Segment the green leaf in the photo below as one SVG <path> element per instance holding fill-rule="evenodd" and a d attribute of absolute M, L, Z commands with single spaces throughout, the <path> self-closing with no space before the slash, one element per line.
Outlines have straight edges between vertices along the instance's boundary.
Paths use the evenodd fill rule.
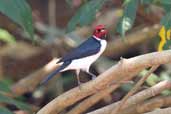
<path fill-rule="evenodd" d="M 121 87 L 121 89 L 125 91 L 126 92 L 130 91 L 133 87 L 134 85 L 135 84 L 131 84 L 127 83 L 129 84 L 123 84 Z"/>
<path fill-rule="evenodd" d="M 71 0 L 65 0 L 68 5 L 71 6 L 72 6 L 72 2 L 74 1 Z"/>
<path fill-rule="evenodd" d="M 10 88 L 9 87 L 5 82 L 1 81 L 0 82 L 0 91 L 7 92 L 11 92 Z"/>
<path fill-rule="evenodd" d="M 97 11 L 100 10 L 103 5 L 105 1 L 106 0 L 90 0 L 84 4 L 80 7 L 76 13 L 71 19 L 68 24 L 67 28 L 67 32 L 71 32 L 71 31 L 75 30 L 76 26 L 82 26 L 90 24 L 94 19 Z"/>
<path fill-rule="evenodd" d="M 140 3 L 143 4 L 152 4 L 154 0 L 140 0 Z"/>
<path fill-rule="evenodd" d="M 163 80 L 167 80 L 171 81 L 171 78 L 169 74 L 165 72 L 162 72 L 160 75 L 160 79 Z"/>
<path fill-rule="evenodd" d="M 0 102 L 10 104 L 16 105 L 19 109 L 27 110 L 31 110 L 30 109 L 29 105 L 24 103 L 20 101 L 18 101 L 14 99 L 8 97 L 1 94 L 0 95 Z"/>
<path fill-rule="evenodd" d="M 10 43 L 11 44 L 16 43 L 14 36 L 12 36 L 9 32 L 5 30 L 0 28 L 0 40 L 5 41 L 3 42 Z"/>
<path fill-rule="evenodd" d="M 161 0 L 160 3 L 164 4 L 168 4 L 171 5 L 171 0 Z"/>
<path fill-rule="evenodd" d="M 162 4 L 162 6 L 167 14 L 168 13 L 171 11 L 171 5 L 169 4 Z"/>
<path fill-rule="evenodd" d="M 27 4 L 26 0 L 1 0 L 0 5 L 0 12 L 1 12 L 5 15 L 7 16 L 13 21 L 19 25 L 29 34 L 31 38 L 33 38 L 33 34 L 34 32 L 33 27 L 32 14 L 30 6 Z"/>
<path fill-rule="evenodd" d="M 161 24 L 164 25 L 164 26 L 166 29 L 167 30 L 171 28 L 171 12 L 169 12 L 171 11 L 167 12 L 165 16 L 161 19 Z"/>
<path fill-rule="evenodd" d="M 169 73 L 165 72 L 161 72 L 160 77 L 161 80 L 167 80 L 171 81 L 171 78 Z M 165 89 L 162 93 L 162 95 L 169 96 L 167 95 L 171 95 L 171 92 L 168 88 L 166 91 Z"/>
<path fill-rule="evenodd" d="M 154 85 L 160 81 L 160 78 L 155 75 L 156 74 L 152 74 L 147 78 L 146 82 L 149 86 L 153 86 Z"/>
<path fill-rule="evenodd" d="M 167 40 L 165 44 L 164 45 L 163 50 L 166 50 L 171 49 L 171 40 Z"/>
<path fill-rule="evenodd" d="M 9 110 L 7 108 L 1 107 L 0 108 L 0 114 L 15 114 L 13 113 Z"/>
<path fill-rule="evenodd" d="M 126 31 L 128 31 L 132 26 L 134 22 L 136 15 L 136 13 L 138 5 L 139 0 L 126 0 L 124 3 L 124 10 L 123 15 L 120 20 L 117 26 L 117 30 L 116 28 L 117 32 L 118 32 L 123 36 L 125 35 Z"/>
<path fill-rule="evenodd" d="M 152 73 L 147 79 L 146 82 L 149 86 L 153 86 L 154 85 L 160 81 L 160 79 L 156 74 Z M 149 71 L 147 70 L 142 70 L 144 71 L 140 72 L 139 76 L 141 76 L 141 77 L 146 75 Z"/>
<path fill-rule="evenodd" d="M 171 95 L 171 91 L 169 90 L 164 90 L 163 92 L 162 90 L 162 95 L 167 96 Z"/>

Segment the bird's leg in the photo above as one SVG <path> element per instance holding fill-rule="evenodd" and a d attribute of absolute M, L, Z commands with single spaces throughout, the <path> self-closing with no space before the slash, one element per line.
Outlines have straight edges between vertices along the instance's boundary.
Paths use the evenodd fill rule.
<path fill-rule="evenodd" d="M 76 70 L 77 81 L 78 83 L 79 89 L 81 86 L 80 77 L 79 76 L 80 70 Z"/>
<path fill-rule="evenodd" d="M 96 79 L 97 76 L 92 73 L 88 71 L 86 71 L 88 74 L 92 76 L 92 80 Z"/>

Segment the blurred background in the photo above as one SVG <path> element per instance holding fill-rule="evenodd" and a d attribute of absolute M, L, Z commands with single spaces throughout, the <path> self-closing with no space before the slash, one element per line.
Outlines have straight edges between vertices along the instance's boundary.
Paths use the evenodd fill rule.
<path fill-rule="evenodd" d="M 0 111 L 11 111 L 17 114 L 25 114 L 26 112 L 21 110 L 29 109 L 27 110 L 35 111 L 46 104 L 54 98 L 68 90 L 77 86 L 76 76 L 74 72 L 68 71 L 60 74 L 51 80 L 45 85 L 40 87 L 36 86 L 34 90 L 26 91 L 18 95 L 14 98 L 11 93 L 11 88 L 17 94 L 16 84 L 21 80 L 26 78 L 32 75 L 36 72 L 41 72 L 42 68 L 51 61 L 54 57 L 59 58 L 64 55 L 92 35 L 94 26 L 98 24 L 105 24 L 108 31 L 109 29 L 108 46 L 102 57 L 93 64 L 90 71 L 97 75 L 102 73 L 115 64 L 121 59 L 119 57 L 128 58 L 147 53 L 157 51 L 160 41 L 158 34 L 161 24 L 169 25 L 165 23 L 171 21 L 167 18 L 170 2 L 165 4 L 157 0 L 138 0 L 131 3 L 127 2 L 127 0 L 91 0 L 27 0 L 19 5 L 20 1 L 16 0 L 16 7 L 14 3 L 10 5 L 4 6 L 5 2 L 0 1 L 0 70 Z M 134 84 L 125 84 L 107 97 L 103 99 L 97 104 L 87 110 L 89 111 L 96 109 L 111 103 L 120 99 L 131 89 Z M 154 85 L 161 80 L 170 80 L 170 65 L 163 65 L 148 79 L 142 88 L 146 88 Z M 81 71 L 81 81 L 84 82 L 91 80 L 91 77 Z M 147 71 L 143 71 L 134 80 L 135 83 Z M 162 47 L 165 49 L 170 49 L 170 42 L 168 42 Z M 171 95 L 169 90 L 162 93 L 165 95 Z M 37 86 L 40 80 L 33 80 L 34 82 L 38 81 Z M 69 107 L 68 110 L 72 108 L 73 107 Z M 7 101 L 3 99 L 9 99 Z"/>

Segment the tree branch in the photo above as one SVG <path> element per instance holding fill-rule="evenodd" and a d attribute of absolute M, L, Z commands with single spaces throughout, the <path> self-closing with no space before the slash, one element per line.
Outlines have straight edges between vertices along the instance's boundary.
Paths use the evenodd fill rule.
<path fill-rule="evenodd" d="M 139 114 L 152 111 L 157 108 L 166 107 L 171 105 L 171 96 L 159 96 L 161 97 L 156 97 L 152 99 L 146 101 L 138 104 L 136 104 L 125 109 L 119 111 L 118 114 Z"/>
<path fill-rule="evenodd" d="M 72 110 L 67 113 L 68 114 L 81 114 L 87 110 L 89 108 L 95 104 L 103 98 L 107 96 L 119 87 L 120 87 L 122 83 L 118 84 L 119 83 L 112 85 L 112 86 L 100 91 L 86 99 L 73 108 Z M 136 76 L 133 74 L 132 73 L 130 77 L 129 73 L 125 79 L 128 80 L 129 80 L 133 77 L 131 76 Z"/>
<path fill-rule="evenodd" d="M 158 109 L 154 111 L 146 113 L 144 114 L 171 114 L 171 108 L 165 108 L 163 109 Z"/>
<path fill-rule="evenodd" d="M 170 89 L 171 89 L 171 82 L 166 80 L 161 82 L 160 82 L 152 87 L 151 87 L 136 94 L 130 97 L 126 102 L 123 108 L 125 108 L 129 107 L 133 105 L 135 105 L 141 102 L 154 96 L 160 94 L 163 90 Z M 109 114 L 113 111 L 112 110 L 116 108 L 120 102 L 120 101 L 117 102 L 112 104 L 99 109 L 92 112 L 86 114 Z"/>
<path fill-rule="evenodd" d="M 100 100 L 106 96 L 110 94 L 108 93 L 110 93 L 120 86 L 121 85 L 114 85 L 109 88 L 104 89 L 106 90 L 101 90 L 101 91 L 91 96 L 80 103 L 76 106 L 70 111 L 66 114 L 81 114 L 89 108 L 95 104 Z"/>
<path fill-rule="evenodd" d="M 148 68 L 148 67 L 163 64 L 170 63 L 171 61 L 171 50 L 167 50 L 167 51 L 160 52 L 156 52 L 143 55 L 135 57 L 129 59 L 125 59 L 121 60 L 118 64 L 115 65 L 105 72 L 103 73 L 94 80 L 86 83 L 82 84 L 82 88 L 81 90 L 77 87 L 70 90 L 59 96 L 53 100 L 41 109 L 39 111 L 37 114 L 52 114 L 61 112 L 61 111 L 67 107 L 92 94 L 97 92 L 98 91 L 103 89 L 112 83 L 112 81 L 114 81 L 118 82 L 124 80 L 124 79 L 127 75 L 128 74 L 138 74 L 141 69 Z"/>
<path fill-rule="evenodd" d="M 112 112 L 111 114 L 117 114 L 122 108 L 125 104 L 125 103 L 129 97 L 133 95 L 137 90 L 138 92 L 138 90 L 140 87 L 151 74 L 152 73 L 160 66 L 156 65 L 158 66 L 152 66 L 148 73 L 140 79 L 137 83 L 128 93 L 121 101 L 121 102 L 118 107 L 119 108 L 115 108 Z"/>

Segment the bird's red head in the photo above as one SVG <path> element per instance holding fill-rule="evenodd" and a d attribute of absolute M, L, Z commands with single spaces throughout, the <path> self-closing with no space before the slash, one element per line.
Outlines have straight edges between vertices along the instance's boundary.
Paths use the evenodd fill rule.
<path fill-rule="evenodd" d="M 102 39 L 106 38 L 108 32 L 107 31 L 104 25 L 97 25 L 95 28 L 93 35 L 97 37 L 98 38 Z"/>

